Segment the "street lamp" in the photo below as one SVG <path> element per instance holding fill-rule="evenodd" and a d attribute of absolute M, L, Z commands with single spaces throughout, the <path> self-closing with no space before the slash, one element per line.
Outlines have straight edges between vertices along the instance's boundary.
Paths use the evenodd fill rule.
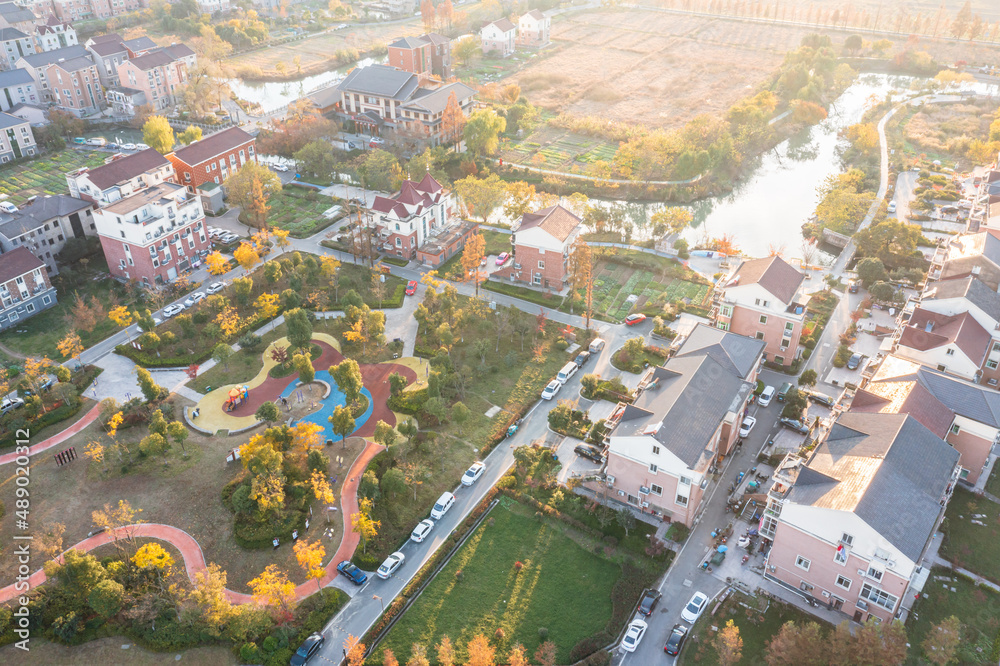
<path fill-rule="evenodd" d="M 380 602 L 381 609 L 384 614 L 384 604 L 383 599 L 379 596 L 377 595 L 373 595 L 372 599 L 378 599 Z"/>

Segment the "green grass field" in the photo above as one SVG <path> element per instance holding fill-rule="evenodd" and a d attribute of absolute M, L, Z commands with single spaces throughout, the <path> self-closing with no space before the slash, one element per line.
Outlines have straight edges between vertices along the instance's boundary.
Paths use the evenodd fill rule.
<path fill-rule="evenodd" d="M 289 231 L 291 236 L 297 238 L 305 238 L 313 235 L 334 222 L 341 216 L 342 212 L 332 219 L 324 218 L 323 213 L 341 201 L 298 187 L 289 187 L 272 196 L 268 203 L 270 207 L 268 215 L 269 224 Z"/>
<path fill-rule="evenodd" d="M 575 168 L 585 173 L 591 164 L 598 161 L 609 161 L 613 159 L 618 147 L 617 143 L 572 133 L 559 128 L 542 125 L 530 135 L 521 140 L 512 140 L 504 146 L 502 157 L 515 163 L 530 164 L 552 169 L 569 170 Z"/>
<path fill-rule="evenodd" d="M 50 194 L 69 194 L 65 174 L 81 167 L 86 166 L 93 168 L 102 165 L 108 154 L 95 151 L 70 149 L 65 150 L 36 159 L 0 167 L 0 194 L 7 194 L 12 203 L 19 205 L 32 196 Z"/>
<path fill-rule="evenodd" d="M 621 320 L 632 311 L 642 311 L 647 304 L 674 302 L 686 299 L 695 304 L 701 304 L 708 295 L 709 286 L 686 281 L 663 275 L 657 275 L 650 271 L 632 268 L 615 264 L 605 263 L 599 268 L 594 287 L 594 313 L 603 314 L 614 320 Z M 628 296 L 635 294 L 639 300 L 633 305 L 627 302 Z"/>
<path fill-rule="evenodd" d="M 985 498 L 977 498 L 968 491 L 960 487 L 955 492 L 947 508 L 946 521 L 942 528 L 946 536 L 941 546 L 941 555 L 962 567 L 993 581 L 1000 581 L 1000 559 L 997 555 L 997 545 L 1000 541 L 1000 505 Z M 972 523 L 973 518 L 984 525 Z M 980 516 L 975 518 L 974 513 Z"/>
<path fill-rule="evenodd" d="M 981 586 L 944 568 L 933 568 L 922 597 L 915 604 L 907 626 L 910 648 L 907 663 L 915 666 L 928 663 L 920 647 L 931 628 L 953 615 L 959 618 L 963 626 L 963 639 L 958 652 L 958 664 L 990 664 L 989 657 L 993 640 L 997 640 L 997 632 L 1000 627 L 1000 594 Z"/>
<path fill-rule="evenodd" d="M 578 641 L 604 628 L 612 614 L 611 589 L 621 572 L 618 565 L 589 552 L 558 530 L 533 518 L 530 510 L 507 499 L 493 512 L 458 553 L 443 569 L 374 651 L 371 663 L 381 664 L 383 650 L 390 647 L 401 662 L 410 655 L 412 643 L 420 643 L 432 650 L 445 634 L 458 649 L 457 662 L 465 663 L 465 645 L 479 632 L 499 647 L 497 657 L 500 664 L 515 643 L 523 643 L 530 658 L 541 643 L 539 628 L 546 628 L 548 638 L 558 646 L 558 664 L 568 663 L 569 652 Z M 518 561 L 524 565 L 519 573 L 514 567 Z M 503 638 L 498 638 L 498 629 L 503 629 Z"/>

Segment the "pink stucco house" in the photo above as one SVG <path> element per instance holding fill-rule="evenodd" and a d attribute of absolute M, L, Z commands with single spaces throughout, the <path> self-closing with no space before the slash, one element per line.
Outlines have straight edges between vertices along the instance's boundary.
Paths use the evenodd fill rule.
<path fill-rule="evenodd" d="M 481 49 L 484 54 L 495 53 L 503 57 L 507 57 L 515 52 L 517 32 L 517 26 L 508 19 L 502 18 L 483 27 L 480 34 L 481 38 Z"/>
<path fill-rule="evenodd" d="M 743 261 L 727 276 L 720 280 L 713 296 L 712 319 L 714 324 L 721 329 L 765 341 L 768 360 L 784 366 L 790 365 L 800 356 L 799 343 L 805 318 L 808 297 L 800 292 L 805 276 L 778 256 Z"/>
<path fill-rule="evenodd" d="M 710 469 L 733 449 L 762 360 L 764 343 L 699 323 L 664 367 L 651 368 L 640 382 L 635 400 L 630 404 L 620 402 L 608 420 L 607 459 L 603 480 L 587 486 L 600 497 L 629 505 L 654 516 L 691 525 L 698 514 L 709 483 Z"/>
<path fill-rule="evenodd" d="M 775 472 L 759 534 L 772 543 L 765 562 L 765 577 L 858 622 L 894 620 L 908 606 L 927 580 L 928 569 L 921 564 L 927 548 L 938 527 L 959 475 L 959 453 L 912 416 L 901 414 L 847 412 L 841 415 L 828 434 L 807 459 L 790 453 Z"/>

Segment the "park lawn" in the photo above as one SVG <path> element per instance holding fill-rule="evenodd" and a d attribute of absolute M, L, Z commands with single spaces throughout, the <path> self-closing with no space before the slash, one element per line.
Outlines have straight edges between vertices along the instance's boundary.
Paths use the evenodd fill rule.
<path fill-rule="evenodd" d="M 110 278 L 103 257 L 93 257 L 93 264 L 82 270 L 75 271 L 73 276 L 59 275 L 51 279 L 57 290 L 57 305 L 20 322 L 0 335 L 0 343 L 20 354 L 35 356 L 47 355 L 50 359 L 61 361 L 66 359 L 57 351 L 57 345 L 73 328 L 68 318 L 74 304 L 76 294 L 89 303 L 92 296 L 97 298 L 107 310 L 117 303 L 113 298 L 121 289 L 121 285 Z M 120 328 L 104 316 L 91 331 L 76 329 L 84 347 L 88 348 L 118 331 Z"/>
<path fill-rule="evenodd" d="M 990 476 L 987 481 L 985 487 L 986 491 L 996 496 L 1000 496 L 1000 465 L 994 464 Z"/>
<path fill-rule="evenodd" d="M 958 661 L 963 664 L 988 664 L 993 640 L 1000 640 L 1000 595 L 987 587 L 977 585 L 972 581 L 943 567 L 934 567 L 931 572 L 920 599 L 916 601 L 908 623 L 907 630 L 910 648 L 907 663 L 915 666 L 926 663 L 921 646 L 931 628 L 953 615 L 959 618 L 963 626 L 963 639 L 959 648 Z"/>
<path fill-rule="evenodd" d="M 978 498 L 962 487 L 957 487 L 949 504 L 942 530 L 945 534 L 940 551 L 941 555 L 957 565 L 995 582 L 1000 581 L 1000 559 L 997 555 L 996 549 L 1000 539 L 1000 505 L 985 498 Z M 973 514 L 983 514 L 978 519 L 984 526 L 972 524 Z"/>
<path fill-rule="evenodd" d="M 108 154 L 98 151 L 67 149 L 32 160 L 27 160 L 0 167 L 0 194 L 8 195 L 10 202 L 18 206 L 32 196 L 43 195 L 67 194 L 66 173 L 85 166 L 92 168 L 103 165 Z"/>
<path fill-rule="evenodd" d="M 184 659 L 192 663 L 212 664 L 216 666 L 236 666 L 242 662 L 232 654 L 232 649 L 220 644 L 165 653 L 148 650 L 138 645 L 130 638 L 123 636 L 102 637 L 80 645 L 68 646 L 48 641 L 40 636 L 33 636 L 31 643 L 32 660 L 45 664 L 60 664 L 64 666 L 91 666 L 95 664 L 126 664 L 130 666 L 166 666 L 175 664 L 178 653 L 183 654 Z M 23 658 L 23 651 L 10 644 L 0 650 L 0 662 L 13 663 Z M 122 649 L 123 644 L 131 647 L 126 651 Z"/>
<path fill-rule="evenodd" d="M 716 602 L 710 601 L 707 609 L 692 629 L 682 650 L 683 662 L 714 665 L 719 663 L 717 653 L 711 643 L 716 634 L 711 627 L 721 628 L 731 618 L 739 629 L 743 644 L 741 659 L 735 663 L 749 666 L 766 663 L 765 657 L 767 644 L 786 622 L 792 621 L 797 624 L 817 622 L 826 633 L 834 628 L 794 607 L 771 598 L 769 607 L 764 598 L 753 598 L 735 592 L 725 601 L 717 614 L 710 614 Z M 754 609 L 753 611 L 741 605 L 741 602 Z"/>
<path fill-rule="evenodd" d="M 542 641 L 538 630 L 546 627 L 548 639 L 558 646 L 557 664 L 569 663 L 569 652 L 577 642 L 602 630 L 612 616 L 611 590 L 621 571 L 618 565 L 584 549 L 554 526 L 532 518 L 533 511 L 506 497 L 430 584 L 373 652 L 371 663 L 381 663 L 384 648 L 391 648 L 400 660 L 410 655 L 413 642 L 433 647 L 447 634 L 457 649 L 457 661 L 464 664 L 467 654 L 464 647 L 478 632 L 486 635 L 497 649 L 501 664 L 515 642 L 524 645 L 530 658 Z M 518 573 L 515 568 L 517 561 L 524 566 Z M 503 638 L 497 639 L 497 630 L 503 629 Z"/>
<path fill-rule="evenodd" d="M 290 547 L 249 550 L 240 547 L 233 538 L 233 516 L 223 503 L 221 491 L 228 482 L 243 472 L 242 464 L 224 462 L 228 451 L 244 444 L 264 427 L 233 437 L 206 436 L 192 429 L 184 445 L 188 458 L 175 444 L 165 457 L 141 458 L 135 445 L 148 432 L 144 425 L 118 431 L 120 438 L 129 444 L 133 454 L 134 465 L 123 473 L 124 462 L 116 456 L 107 460 L 107 468 L 82 456 L 86 444 L 93 440 L 108 442 L 103 427 L 96 421 L 66 442 L 62 448 L 75 447 L 79 459 L 58 468 L 49 456 L 41 456 L 31 464 L 32 492 L 45 499 L 32 503 L 32 519 L 39 529 L 50 523 L 63 523 L 66 528 L 63 541 L 65 548 L 77 543 L 92 531 L 91 512 L 123 498 L 142 511 L 139 517 L 143 522 L 167 524 L 187 531 L 199 544 L 207 562 L 215 562 L 228 573 L 228 588 L 249 593 L 246 583 L 258 575 L 269 564 L 277 564 L 297 584 L 306 581 Z M 348 438 L 345 449 L 339 446 L 324 449 L 331 460 L 327 475 L 336 479 L 332 487 L 339 504 L 340 492 L 348 470 L 364 446 L 361 438 Z M 0 476 L 0 500 L 10 509 L 15 506 L 14 467 L 8 465 Z M 333 514 L 333 540 L 322 539 L 327 550 L 324 565 L 331 559 L 343 534 L 341 517 Z M 16 560 L 0 557 L 0 587 L 12 583 L 16 574 Z M 321 535 L 323 506 L 317 502 L 313 507 L 316 517 L 311 540 Z M 14 529 L 12 520 L 0 522 L 0 538 L 12 544 Z M 177 419 L 189 401 L 175 395 L 170 398 Z M 40 568 L 43 562 L 40 556 L 31 566 Z M 343 463 L 338 465 L 335 456 L 343 456 Z"/>
<path fill-rule="evenodd" d="M 324 217 L 322 213 L 339 204 L 339 200 L 318 193 L 313 190 L 299 187 L 286 187 L 267 200 L 270 208 L 268 219 L 269 224 L 289 231 L 293 238 L 305 238 L 311 236 L 332 224 L 343 215 L 343 211 L 338 212 L 333 218 Z"/>
<path fill-rule="evenodd" d="M 269 330 L 262 336 L 262 342 L 259 347 L 254 350 L 241 349 L 231 355 L 226 365 L 217 364 L 186 384 L 187 387 L 203 394 L 221 386 L 248 382 L 258 374 L 263 366 L 263 353 L 271 342 L 288 334 L 286 324 L 282 323 Z M 316 322 L 314 330 L 321 332 L 327 332 L 322 322 Z"/>

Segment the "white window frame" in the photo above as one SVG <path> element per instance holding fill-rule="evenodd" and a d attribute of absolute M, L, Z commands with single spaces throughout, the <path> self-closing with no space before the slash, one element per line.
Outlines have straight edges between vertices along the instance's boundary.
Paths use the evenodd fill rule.
<path fill-rule="evenodd" d="M 809 571 L 811 564 L 811 560 L 800 555 L 796 556 L 795 566 L 806 571 Z"/>
<path fill-rule="evenodd" d="M 842 575 L 837 575 L 836 585 L 842 589 L 849 591 L 852 584 L 852 580 Z M 846 584 L 845 584 L 841 581 L 846 581 Z"/>

